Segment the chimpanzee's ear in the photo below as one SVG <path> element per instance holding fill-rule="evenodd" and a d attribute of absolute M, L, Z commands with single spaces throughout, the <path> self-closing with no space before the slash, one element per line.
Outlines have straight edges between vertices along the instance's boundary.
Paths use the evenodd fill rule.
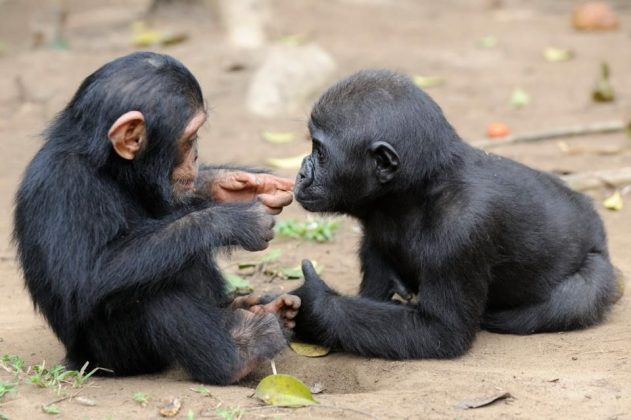
<path fill-rule="evenodd" d="M 128 160 L 133 160 L 139 151 L 143 148 L 145 141 L 145 120 L 143 114 L 138 111 L 129 111 L 122 115 L 113 123 L 108 132 L 108 137 L 116 153 L 122 158 Z"/>
<path fill-rule="evenodd" d="M 371 144 L 370 149 L 371 154 L 376 163 L 376 175 L 380 183 L 384 184 L 390 181 L 398 171 L 400 162 L 398 154 L 392 145 L 383 141 L 378 141 Z"/>

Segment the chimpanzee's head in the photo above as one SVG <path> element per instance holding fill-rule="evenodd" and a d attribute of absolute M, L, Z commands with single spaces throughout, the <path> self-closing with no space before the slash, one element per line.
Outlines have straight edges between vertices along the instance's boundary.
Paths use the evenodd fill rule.
<path fill-rule="evenodd" d="M 148 52 L 139 52 L 122 57 L 106 64 L 85 79 L 71 101 L 49 130 L 49 140 L 73 142 L 75 150 L 89 159 L 94 165 L 113 176 L 116 180 L 158 207 L 179 201 L 191 194 L 198 170 L 197 157 L 197 132 L 206 120 L 203 97 L 198 82 L 183 64 L 169 56 Z"/>

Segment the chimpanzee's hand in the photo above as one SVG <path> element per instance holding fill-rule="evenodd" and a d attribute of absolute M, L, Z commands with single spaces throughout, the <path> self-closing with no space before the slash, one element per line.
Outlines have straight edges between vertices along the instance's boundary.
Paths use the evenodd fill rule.
<path fill-rule="evenodd" d="M 241 232 L 238 236 L 237 241 L 240 246 L 249 251 L 259 251 L 267 248 L 274 235 L 273 229 L 275 222 L 274 217 L 268 213 L 262 205 L 258 203 L 254 203 L 240 215 L 236 214 L 234 216 L 236 222 L 240 224 L 239 231 Z"/>
<path fill-rule="evenodd" d="M 277 315 L 284 328 L 293 329 L 295 325 L 294 319 L 298 313 L 301 303 L 300 297 L 288 294 L 284 294 L 273 298 L 271 301 L 266 298 L 262 299 L 260 295 L 251 294 L 246 296 L 235 298 L 232 304 L 232 308 L 238 308 L 245 309 L 256 314 L 273 313 Z"/>
<path fill-rule="evenodd" d="M 277 177 L 273 175 L 262 173 L 258 174 L 235 170 L 219 170 L 214 175 L 210 189 L 210 195 L 215 202 L 231 202 L 252 201 L 258 199 L 265 207 L 269 213 L 275 215 L 280 213 L 284 207 L 290 204 L 293 200 L 293 196 L 292 192 L 294 181 L 289 179 Z"/>

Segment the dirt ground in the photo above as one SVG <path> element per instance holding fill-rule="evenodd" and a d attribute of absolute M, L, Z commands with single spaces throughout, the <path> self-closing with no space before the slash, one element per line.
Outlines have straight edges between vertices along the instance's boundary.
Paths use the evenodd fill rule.
<path fill-rule="evenodd" d="M 622 0 L 613 3 L 620 18 L 620 30 L 607 33 L 578 33 L 569 26 L 568 15 L 574 1 L 456 1 L 430 2 L 382 0 L 272 1 L 271 37 L 299 34 L 328 50 L 338 63 L 335 79 L 365 67 L 389 67 L 412 74 L 437 75 L 446 78 L 446 85 L 428 90 L 465 139 L 480 140 L 489 121 L 504 121 L 516 132 L 631 118 L 631 4 Z M 183 399 L 182 416 L 215 415 L 215 407 L 246 409 L 245 418 L 581 418 L 616 419 L 631 418 L 631 299 L 628 294 L 616 304 L 605 324 L 583 331 L 520 337 L 481 332 L 469 354 L 455 360 L 394 362 L 337 354 L 315 359 L 303 358 L 288 350 L 275 361 L 279 371 L 296 376 L 308 384 L 322 383 L 326 391 L 316 396 L 321 406 L 294 410 L 262 408 L 251 396 L 258 380 L 271 372 L 267 365 L 239 386 L 210 387 L 211 397 L 192 392 L 195 385 L 179 369 L 160 375 L 118 379 L 96 379 L 79 394 L 97 401 L 95 407 L 86 407 L 71 399 L 59 402 L 60 418 L 158 418 L 158 405 L 172 396 Z M 0 325 L 0 354 L 18 354 L 30 364 L 60 362 L 64 351 L 41 317 L 34 312 L 15 261 L 15 249 L 10 243 L 13 195 L 23 170 L 42 142 L 39 135 L 49 120 L 63 107 L 85 76 L 110 59 L 130 52 L 130 25 L 145 10 L 147 1 L 68 1 L 67 33 L 70 49 L 62 51 L 31 47 L 33 30 L 46 27 L 47 6 L 36 0 L 0 0 L 0 41 L 7 47 L 0 59 Z M 245 107 L 246 87 L 264 51 L 240 51 L 230 46 L 216 20 L 201 13 L 179 13 L 159 22 L 162 28 L 188 31 L 189 41 L 159 50 L 181 59 L 200 80 L 212 113 L 202 134 L 201 157 L 208 162 L 229 162 L 258 165 L 267 157 L 292 156 L 310 148 L 304 137 L 310 104 L 291 116 L 266 119 L 250 115 Z M 555 141 L 499 148 L 494 151 L 540 169 L 575 172 L 631 166 L 629 139 L 620 133 L 566 140 L 575 152 L 563 152 Z M 278 238 L 271 245 L 284 251 L 280 262 L 293 266 L 306 256 L 325 266 L 323 277 L 342 292 L 355 293 L 359 277 L 356 249 L 359 233 L 353 220 L 343 219 L 336 239 L 323 245 Z M 628 203 L 619 213 L 605 210 L 601 203 L 612 191 L 603 189 L 590 192 L 607 226 L 613 262 L 631 278 L 631 193 L 624 196 Z M 13 419 L 46 417 L 40 405 L 59 399 L 52 390 L 21 383 L 17 392 L 0 400 L 0 412 Z M 613 104 L 592 104 L 590 90 L 601 62 L 608 61 L 618 98 Z M 480 409 L 465 411 L 455 408 L 459 401 L 492 395 L 500 391 L 510 392 L 513 398 Z M 298 132 L 301 140 L 285 145 L 265 144 L 259 136 L 262 130 Z M 577 53 L 573 61 L 552 64 L 542 58 L 542 49 L 551 46 L 571 48 Z M 508 97 L 517 85 L 530 92 L 533 102 L 522 110 L 511 109 Z M 254 278 L 257 290 L 290 290 L 299 282 Z M 497 37 L 498 46 L 491 49 L 478 48 L 476 41 L 487 34 Z M 280 216 L 304 218 L 306 213 L 294 204 Z M 145 408 L 131 398 L 138 391 L 151 397 Z M 242 71 L 227 71 L 235 63 L 244 67 Z M 0 382 L 12 379 L 0 370 Z M 249 257 L 244 253 L 236 253 L 234 260 Z M 293 178 L 295 171 L 278 171 Z"/>

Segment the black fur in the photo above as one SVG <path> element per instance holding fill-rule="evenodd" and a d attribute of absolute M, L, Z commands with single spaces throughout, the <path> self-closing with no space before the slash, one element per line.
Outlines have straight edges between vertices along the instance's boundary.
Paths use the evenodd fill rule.
<path fill-rule="evenodd" d="M 176 157 L 176 140 L 192 117 L 204 108 L 202 93 L 193 75 L 179 62 L 170 57 L 152 53 L 135 53 L 106 64 L 86 79 L 70 102 L 49 127 L 45 143 L 27 168 L 16 196 L 14 236 L 27 287 L 35 304 L 66 348 L 69 367 L 79 367 L 85 363 L 113 370 L 117 376 L 159 371 L 175 363 L 181 365 L 197 380 L 208 383 L 226 384 L 246 364 L 230 334 L 235 314 L 228 309 L 223 280 L 214 260 L 214 253 L 231 245 L 260 250 L 267 240 L 261 236 L 271 229 L 272 220 L 255 204 L 217 204 L 204 197 L 193 197 L 183 201 L 174 196 L 170 180 Z M 142 112 L 146 119 L 147 147 L 133 161 L 126 161 L 115 154 L 107 136 L 108 129 L 119 116 L 132 109 Z"/>
<path fill-rule="evenodd" d="M 314 106 L 309 125 L 313 140 L 313 152 L 304 161 L 296 182 L 296 198 L 307 210 L 341 213 L 357 217 L 364 229 L 360 253 L 363 275 L 359 297 L 341 297 L 322 282 L 307 262 L 304 266 L 306 283 L 294 293 L 303 299 L 295 330 L 299 337 L 363 355 L 395 359 L 456 357 L 467 351 L 480 327 L 497 332 L 523 334 L 584 328 L 600 321 L 617 294 L 613 269 L 610 262 L 602 222 L 587 197 L 568 188 L 557 178 L 507 159 L 475 149 L 462 141 L 443 115 L 437 104 L 406 77 L 386 70 L 361 71 L 329 88 Z M 390 299 L 402 287 L 418 296 L 418 303 L 400 304 Z"/>

